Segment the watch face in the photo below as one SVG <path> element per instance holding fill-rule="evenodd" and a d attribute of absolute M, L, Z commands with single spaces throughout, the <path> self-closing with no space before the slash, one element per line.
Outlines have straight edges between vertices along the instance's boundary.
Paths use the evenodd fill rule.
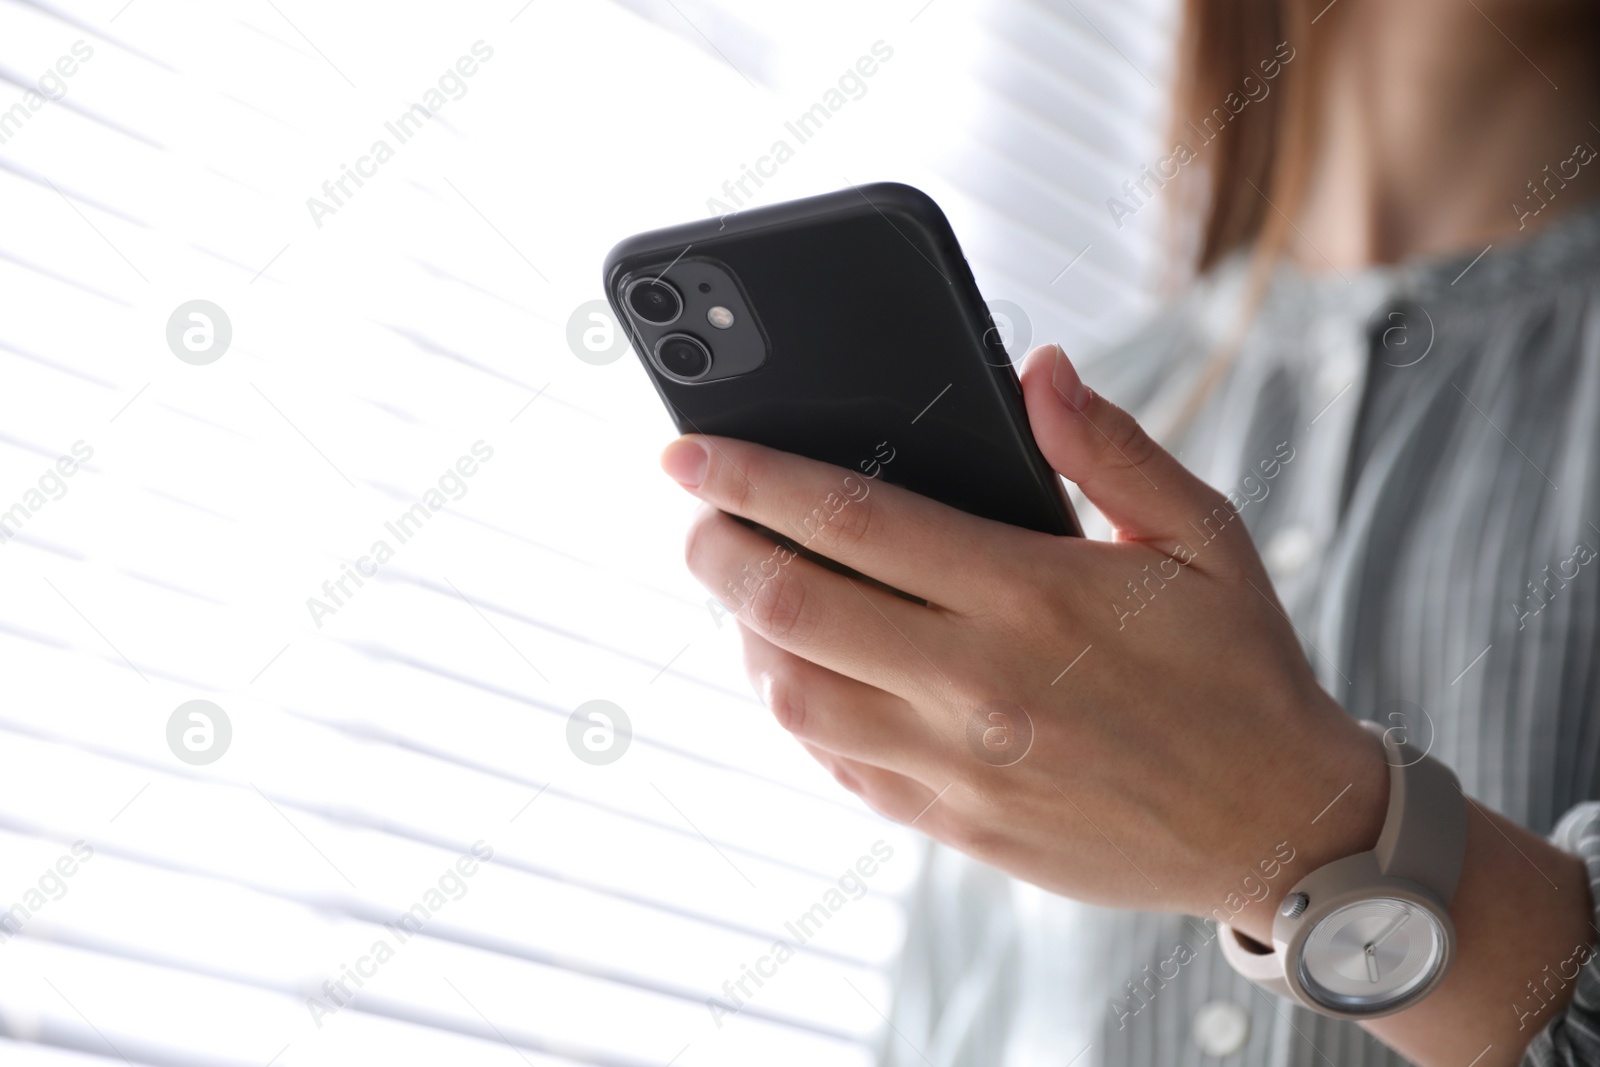
<path fill-rule="evenodd" d="M 1443 965 L 1446 947 L 1444 930 L 1429 910 L 1408 901 L 1391 898 L 1375 898 L 1345 906 L 1320 920 L 1302 945 L 1299 968 L 1302 987 L 1315 1000 L 1331 1008 L 1348 1012 L 1377 1011 L 1387 1008 L 1428 983 Z"/>

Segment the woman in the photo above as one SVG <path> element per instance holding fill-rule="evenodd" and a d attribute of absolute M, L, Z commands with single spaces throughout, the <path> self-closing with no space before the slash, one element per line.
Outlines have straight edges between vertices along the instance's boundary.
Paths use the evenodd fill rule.
<path fill-rule="evenodd" d="M 1182 38 L 1175 153 L 1158 194 L 1193 219 L 1199 279 L 1130 341 L 1090 365 L 1091 391 L 1058 347 L 1034 350 L 1021 376 L 1039 447 L 1113 528 L 1113 540 L 1060 540 L 992 524 L 886 487 L 818 538 L 838 561 L 929 601 L 920 607 L 796 559 L 741 612 L 750 671 L 781 724 L 873 808 L 1045 891 L 1017 890 L 950 852 L 936 851 L 914 923 L 890 1056 L 895 1063 L 1167 1063 L 1496 1065 L 1600 1062 L 1600 964 L 1589 872 L 1600 870 L 1599 747 L 1596 638 L 1600 609 L 1600 472 L 1593 461 L 1600 408 L 1600 213 L 1589 207 L 1600 113 L 1594 13 L 1556 0 L 1191 1 Z M 1394 1013 L 1353 1022 L 1274 996 L 1235 973 L 1218 947 L 1230 935 L 1267 947 L 1291 886 L 1323 865 L 1373 849 L 1387 822 L 1394 754 L 1359 724 L 1373 720 L 1453 769 L 1464 792 L 1465 846 L 1449 907 L 1456 957 L 1438 986 Z M 837 471 L 737 442 L 684 437 L 662 457 L 667 472 L 708 504 L 688 538 L 689 567 L 714 592 L 763 550 L 759 537 L 724 511 L 775 527 L 831 490 Z M 1356 952 L 1376 978 L 1382 944 L 1421 943 L 1415 928 L 1373 936 Z M 1028 743 L 1000 761 L 967 740 L 992 729 Z M 1165 450 L 1107 396 L 1136 407 L 1165 435 Z M 1270 95 L 1242 83 L 1267 61 L 1279 63 Z"/>

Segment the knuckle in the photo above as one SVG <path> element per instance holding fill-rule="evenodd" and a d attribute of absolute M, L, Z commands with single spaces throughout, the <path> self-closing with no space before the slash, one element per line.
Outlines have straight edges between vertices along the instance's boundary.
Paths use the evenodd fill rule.
<path fill-rule="evenodd" d="M 720 517 L 716 512 L 703 509 L 694 515 L 685 533 L 684 552 L 685 561 L 690 571 L 698 577 L 705 577 L 711 554 L 711 529 Z"/>
<path fill-rule="evenodd" d="M 852 773 L 844 759 L 814 745 L 801 740 L 801 744 L 808 754 L 833 777 L 835 781 L 850 792 L 867 799 L 865 785 L 856 774 Z"/>
<path fill-rule="evenodd" d="M 910 820 L 915 817 L 915 812 L 907 810 L 902 798 L 893 791 L 874 781 L 863 781 L 857 778 L 854 783 L 845 785 L 861 799 L 868 808 L 886 820 L 903 825 L 911 825 Z"/>
<path fill-rule="evenodd" d="M 1238 564 L 1257 557 L 1248 531 L 1237 507 L 1226 495 L 1207 486 L 1199 495 L 1196 522 L 1215 542 L 1215 551 L 1207 550 L 1200 557 L 1205 569 L 1218 573 L 1232 573 L 1239 570 Z"/>
<path fill-rule="evenodd" d="M 1036 633 L 1040 623 L 1060 617 L 1063 596 L 1075 587 L 1072 583 L 1041 580 L 1041 575 L 1048 574 L 1059 565 L 1054 544 L 1037 545 L 1027 538 L 1013 540 L 1004 554 L 997 553 L 979 564 L 989 571 L 989 580 L 976 584 L 971 591 L 971 605 L 967 610 L 1010 631 Z"/>
<path fill-rule="evenodd" d="M 725 454 L 720 449 L 714 450 L 711 466 L 717 489 L 717 496 L 723 503 L 724 510 L 746 515 L 751 504 L 756 484 L 764 478 L 760 470 L 761 462 L 753 455 L 741 455 L 736 459 Z"/>
<path fill-rule="evenodd" d="M 1102 428 L 1101 464 L 1105 466 L 1120 466 L 1130 468 L 1141 468 L 1156 456 L 1159 447 L 1134 418 L 1119 409 L 1108 425 Z"/>
<path fill-rule="evenodd" d="M 802 641 L 812 626 L 804 581 L 798 578 L 787 568 L 779 568 L 775 574 L 761 582 L 749 602 L 748 610 L 751 621 L 760 631 L 778 642 Z"/>
<path fill-rule="evenodd" d="M 1244 530 L 1243 524 L 1239 521 L 1239 509 L 1223 494 L 1207 486 L 1200 498 L 1200 506 L 1204 512 L 1202 521 L 1216 524 L 1221 534 L 1225 535 L 1235 529 Z"/>
<path fill-rule="evenodd" d="M 743 624 L 737 626 L 742 646 L 744 670 L 752 688 L 761 700 L 766 701 L 765 687 L 768 679 L 779 666 L 772 654 L 772 646 Z"/>
<path fill-rule="evenodd" d="M 807 719 L 807 701 L 804 687 L 791 671 L 781 668 L 767 672 L 765 677 L 764 700 L 779 725 L 789 732 L 798 735 L 803 733 Z"/>
<path fill-rule="evenodd" d="M 847 500 L 838 510 L 823 516 L 818 529 L 819 536 L 824 545 L 843 555 L 852 553 L 869 541 L 879 523 L 874 517 L 874 508 L 866 502 L 856 503 Z"/>
<path fill-rule="evenodd" d="M 827 767 L 831 775 L 838 784 L 850 792 L 860 797 L 875 810 L 880 810 L 871 789 L 847 766 L 842 761 L 834 759 L 828 762 Z"/>
<path fill-rule="evenodd" d="M 1025 574 L 1006 575 L 1007 580 L 994 582 L 991 594 L 1008 615 L 1029 625 L 1035 625 L 1042 616 L 1047 616 L 1055 609 L 1060 583 L 1040 580 L 1039 576 L 1048 572 L 1047 567 L 1052 561 L 1045 556 L 1031 561 L 1036 565 Z"/>

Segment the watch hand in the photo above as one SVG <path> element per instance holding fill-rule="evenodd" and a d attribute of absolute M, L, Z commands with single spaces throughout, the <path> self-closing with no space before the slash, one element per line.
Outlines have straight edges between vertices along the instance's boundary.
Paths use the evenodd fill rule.
<path fill-rule="evenodd" d="M 1400 918 L 1369 944 L 1368 948 L 1370 952 L 1375 952 L 1386 941 L 1391 937 L 1408 921 L 1412 913 L 1406 910 Z"/>
<path fill-rule="evenodd" d="M 1383 931 L 1379 936 L 1364 946 L 1364 954 L 1368 976 L 1371 982 L 1376 983 L 1380 980 L 1376 962 L 1376 953 L 1378 948 L 1403 927 L 1412 914 L 1408 911 L 1402 914 L 1400 918 Z"/>

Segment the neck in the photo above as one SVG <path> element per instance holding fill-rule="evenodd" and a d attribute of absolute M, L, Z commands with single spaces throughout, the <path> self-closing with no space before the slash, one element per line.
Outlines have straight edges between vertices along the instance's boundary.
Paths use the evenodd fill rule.
<path fill-rule="evenodd" d="M 1313 26 L 1323 89 L 1315 114 L 1317 132 L 1306 193 L 1296 224 L 1303 239 L 1291 238 L 1291 254 L 1309 269 L 1350 268 L 1479 249 L 1490 243 L 1509 242 L 1543 228 L 1600 192 L 1600 40 L 1595 18 L 1557 0 L 1340 0 Z"/>

